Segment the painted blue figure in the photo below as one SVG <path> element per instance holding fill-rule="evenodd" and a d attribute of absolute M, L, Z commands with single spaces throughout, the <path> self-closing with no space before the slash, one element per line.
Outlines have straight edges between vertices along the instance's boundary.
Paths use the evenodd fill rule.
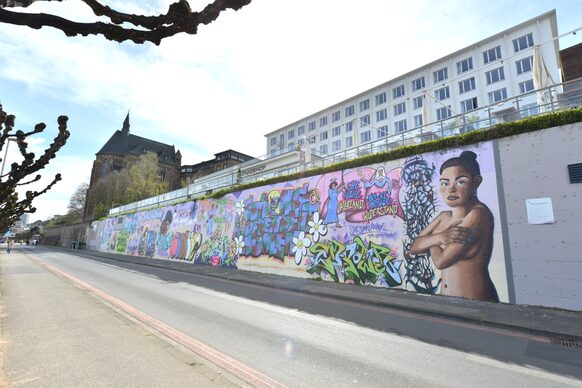
<path fill-rule="evenodd" d="M 367 181 L 361 176 L 364 183 L 364 187 L 367 189 L 374 187 L 383 188 L 386 186 L 388 187 L 384 190 L 390 195 L 392 190 L 392 184 L 391 179 L 387 177 L 384 167 L 379 167 L 371 178 Z"/>
<path fill-rule="evenodd" d="M 333 179 L 329 186 L 328 195 L 329 196 L 327 206 L 327 210 L 325 219 L 325 223 L 329 225 L 329 224 L 336 223 L 336 227 L 340 227 L 338 215 L 338 202 L 339 192 L 344 190 L 344 184 L 338 185 L 337 180 Z"/>

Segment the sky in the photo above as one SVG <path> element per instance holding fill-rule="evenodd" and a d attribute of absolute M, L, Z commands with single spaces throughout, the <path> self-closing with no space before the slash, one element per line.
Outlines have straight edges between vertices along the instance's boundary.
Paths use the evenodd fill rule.
<path fill-rule="evenodd" d="M 30 131 L 39 121 L 48 124 L 45 132 L 29 140 L 30 149 L 40 154 L 57 134 L 57 116 L 68 115 L 71 135 L 66 145 L 42 172 L 44 185 L 58 172 L 64 179 L 33 203 L 38 211 L 30 216 L 30 222 L 47 219 L 58 214 L 65 214 L 70 197 L 79 185 L 89 180 L 95 155 L 116 130 L 120 129 L 129 110 L 131 133 L 175 146 L 182 154 L 182 164 L 194 164 L 214 158 L 215 153 L 231 149 L 257 157 L 267 153 L 266 134 L 446 55 L 548 11 L 556 8 L 559 34 L 581 28 L 580 0 L 490 0 L 486 2 L 461 0 L 292 0 L 255 0 L 238 11 L 226 11 L 213 23 L 200 27 L 197 35 L 180 34 L 163 40 L 161 45 L 111 42 L 101 36 L 67 37 L 60 31 L 46 27 L 39 30 L 0 23 L 0 102 L 6 112 L 16 115 L 16 129 Z M 51 13 L 84 22 L 97 20 L 81 0 L 66 0 L 62 2 L 36 2 L 24 11 Z M 117 11 L 150 15 L 165 12 L 172 1 L 160 0 L 101 1 Z M 560 49 L 581 43 L 581 31 L 560 40 Z M 18 160 L 19 154 L 13 144 L 7 153 L 7 165 Z M 211 0 L 189 0 L 192 10 L 201 10 Z"/>

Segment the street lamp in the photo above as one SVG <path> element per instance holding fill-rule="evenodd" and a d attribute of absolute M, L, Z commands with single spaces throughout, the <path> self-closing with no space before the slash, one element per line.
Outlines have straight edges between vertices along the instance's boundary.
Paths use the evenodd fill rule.
<path fill-rule="evenodd" d="M 0 172 L 0 180 L 4 174 L 4 169 L 7 157 L 8 150 L 10 142 L 11 141 L 17 142 L 17 140 L 13 138 L 7 138 L 6 147 L 4 157 L 2 162 L 2 166 Z"/>

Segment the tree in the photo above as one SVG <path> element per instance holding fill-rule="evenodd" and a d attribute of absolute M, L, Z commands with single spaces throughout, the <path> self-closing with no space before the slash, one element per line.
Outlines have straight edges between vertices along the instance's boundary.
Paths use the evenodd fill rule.
<path fill-rule="evenodd" d="M 58 121 L 58 133 L 53 142 L 37 160 L 35 154 L 27 151 L 28 144 L 26 140 L 30 136 L 43 132 L 46 127 L 44 123 L 37 124 L 33 130 L 25 133 L 21 130 L 14 131 L 15 116 L 5 113 L 0 103 L 0 152 L 7 146 L 9 141 L 15 141 L 23 158 L 20 163 L 12 163 L 8 172 L 0 176 L 0 231 L 4 231 L 17 221 L 25 213 L 33 213 L 37 210 L 32 205 L 32 201 L 37 197 L 47 192 L 57 182 L 61 180 L 61 174 L 56 174 L 53 180 L 42 191 L 26 191 L 25 198 L 18 198 L 17 187 L 26 185 L 41 180 L 41 175 L 37 174 L 34 178 L 24 181 L 29 177 L 45 167 L 66 142 L 69 136 L 67 125 L 68 117 L 59 115 Z"/>
<path fill-rule="evenodd" d="M 47 26 L 56 28 L 64 32 L 68 36 L 75 36 L 79 34 L 84 36 L 101 34 L 107 39 L 119 42 L 129 40 L 139 44 L 149 41 L 159 46 L 162 39 L 169 37 L 181 32 L 192 34 L 196 34 L 200 24 L 209 24 L 218 18 L 221 12 L 228 9 L 238 10 L 244 6 L 250 4 L 252 0 L 216 0 L 199 12 L 192 12 L 188 0 L 180 0 L 170 5 L 167 13 L 154 16 L 147 16 L 122 13 L 102 4 L 96 0 L 82 0 L 93 12 L 97 17 L 106 16 L 111 22 L 80 23 L 50 14 L 38 14 L 9 11 L 4 8 L 17 7 L 27 7 L 37 1 L 52 1 L 50 0 L 0 0 L 0 22 L 31 27 L 37 29 Z M 141 29 L 121 27 L 125 23 L 129 23 Z"/>
<path fill-rule="evenodd" d="M 83 215 L 87 193 L 88 187 L 89 187 L 88 183 L 81 183 L 72 195 L 69 201 L 68 210 L 67 217 L 68 215 L 68 223 L 72 224 L 84 221 L 83 220 Z"/>
<path fill-rule="evenodd" d="M 138 162 L 135 165 L 131 166 L 128 172 L 129 178 L 129 184 L 127 190 L 127 194 L 125 198 L 125 202 L 130 203 L 146 198 L 155 196 L 167 192 L 168 188 L 168 184 L 163 182 L 160 172 L 157 155 L 151 151 L 139 156 Z"/>

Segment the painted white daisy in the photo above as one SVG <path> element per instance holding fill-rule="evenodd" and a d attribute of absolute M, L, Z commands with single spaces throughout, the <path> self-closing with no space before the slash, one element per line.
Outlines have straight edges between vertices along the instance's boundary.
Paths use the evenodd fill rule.
<path fill-rule="evenodd" d="M 245 245 L 245 242 L 243 241 L 243 237 L 242 235 L 238 237 L 235 237 L 235 242 L 237 255 L 240 255 L 242 252 Z"/>
<path fill-rule="evenodd" d="M 308 226 L 310 227 L 309 232 L 313 237 L 313 242 L 317 242 L 318 241 L 320 236 L 322 236 L 326 235 L 327 231 L 327 226 L 324 224 L 322 219 L 320 219 L 320 216 L 318 212 L 313 213 L 313 219 L 308 222 Z"/>
<path fill-rule="evenodd" d="M 242 198 L 241 200 L 236 202 L 235 204 L 236 212 L 238 215 L 242 215 L 244 213 L 245 209 L 244 205 L 244 201 Z"/>
<path fill-rule="evenodd" d="M 307 254 L 307 249 L 311 244 L 311 240 L 305 236 L 305 232 L 301 231 L 297 237 L 293 237 L 292 241 L 294 245 L 291 252 L 295 254 L 295 261 L 297 265 L 301 264 L 302 258 Z"/>

